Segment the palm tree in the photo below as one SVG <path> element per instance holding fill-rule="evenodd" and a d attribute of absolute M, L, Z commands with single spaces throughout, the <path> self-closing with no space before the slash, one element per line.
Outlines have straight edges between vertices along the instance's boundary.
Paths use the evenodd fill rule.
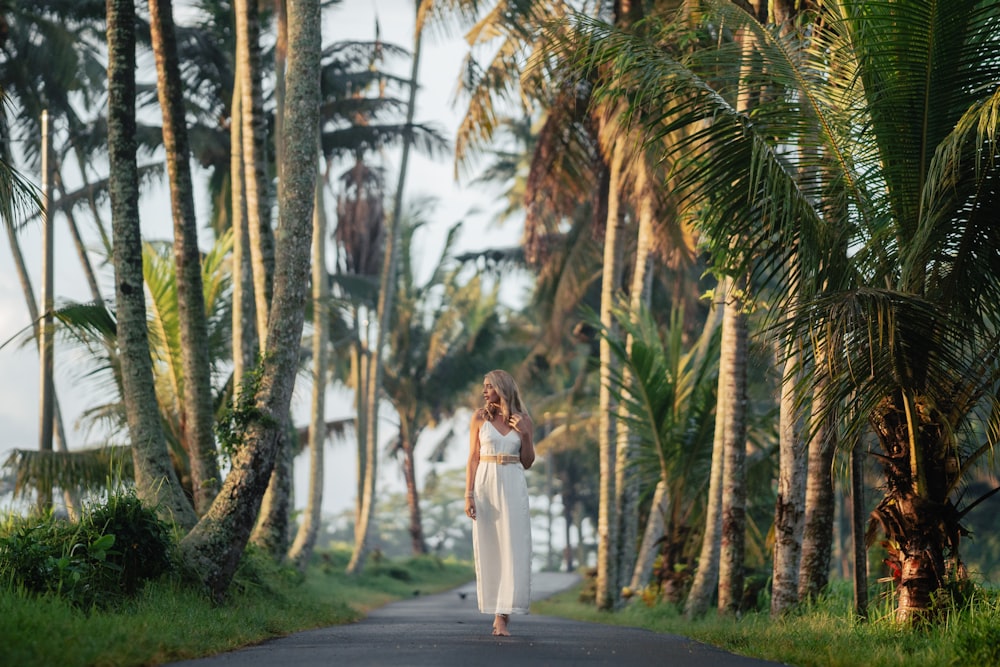
<path fill-rule="evenodd" d="M 131 437 L 137 489 L 140 497 L 162 515 L 184 527 L 193 526 L 195 517 L 193 509 L 182 493 L 167 454 L 166 442 L 159 420 L 147 334 L 142 273 L 142 251 L 139 224 L 135 128 L 135 15 L 132 0 L 107 3 L 109 101 L 108 127 L 111 182 L 112 224 L 115 252 L 114 257 L 119 348 L 121 352 L 124 399 Z"/>
<path fill-rule="evenodd" d="M 364 472 L 354 548 L 347 570 L 352 573 L 361 573 L 370 547 L 370 533 L 375 514 L 376 494 L 379 405 L 382 392 L 383 364 L 383 347 L 386 340 L 395 297 L 396 281 L 404 188 L 407 174 L 409 155 L 415 139 L 412 129 L 415 119 L 423 25 L 419 18 L 421 10 L 421 0 L 415 0 L 415 11 L 417 18 L 414 34 L 414 43 L 408 87 L 404 129 L 402 133 L 402 150 L 389 227 L 386 234 L 379 280 L 379 290 L 374 315 L 377 321 L 372 349 L 367 361 L 367 372 L 364 378 L 364 403 L 363 412 L 365 423 L 363 431 L 365 440 L 364 464 Z"/>
<path fill-rule="evenodd" d="M 628 79 L 638 78 L 657 94 L 646 100 L 659 114 L 653 134 L 712 115 L 716 122 L 682 147 L 689 158 L 687 203 L 712 203 L 704 226 L 720 259 L 751 270 L 751 289 L 763 278 L 774 279 L 787 296 L 789 278 L 798 280 L 793 320 L 785 327 L 788 337 L 810 340 L 803 359 L 814 379 L 827 377 L 831 385 L 826 407 L 850 404 L 854 418 L 838 422 L 852 443 L 867 426 L 880 440 L 887 493 L 873 514 L 872 528 L 883 531 L 887 560 L 896 576 L 897 618 L 903 623 L 929 615 L 931 594 L 962 573 L 959 549 L 961 511 L 955 493 L 963 478 L 990 447 L 998 413 L 992 386 L 1000 371 L 993 323 L 997 322 L 997 238 L 990 221 L 997 195 L 990 186 L 998 164 L 986 158 L 996 134 L 1000 63 L 979 58 L 997 47 L 997 8 L 970 0 L 944 7 L 922 0 L 893 2 L 843 2 L 825 7 L 821 17 L 827 27 L 804 45 L 763 26 L 742 11 L 723 4 L 715 7 L 732 27 L 744 27 L 765 67 L 767 86 L 786 93 L 761 97 L 752 122 L 717 92 L 727 82 L 697 75 L 708 70 L 696 56 L 682 64 L 630 39 L 627 56 L 619 37 L 603 28 L 598 33 Z M 812 137 L 817 149 L 786 153 L 779 148 L 790 138 Z M 678 107 L 673 101 L 680 90 L 698 95 L 696 103 Z M 780 270 L 795 252 L 800 268 L 790 277 Z M 711 54 L 713 66 L 729 55 L 725 46 Z M 819 350 L 828 363 L 825 370 L 813 367 Z M 799 178 L 804 173 L 820 173 L 822 178 Z"/>
<path fill-rule="evenodd" d="M 218 489 L 220 476 L 213 430 L 214 422 L 208 349 L 208 333 L 201 281 L 201 269 L 183 90 L 171 0 L 152 0 L 149 4 L 153 47 L 157 65 L 157 89 L 163 116 L 163 136 L 169 176 L 174 229 L 174 248 L 181 355 L 183 364 L 182 407 L 183 440 L 190 464 L 195 509 L 200 515 L 207 511 Z"/>
<path fill-rule="evenodd" d="M 714 452 L 713 446 L 718 365 L 719 321 L 717 317 L 707 318 L 700 338 L 686 350 L 682 311 L 676 308 L 665 331 L 646 307 L 640 307 L 637 317 L 630 309 L 619 308 L 615 314 L 627 338 L 608 338 L 614 353 L 622 363 L 622 371 L 614 376 L 613 387 L 622 407 L 622 418 L 640 443 L 635 465 L 639 477 L 656 479 L 659 497 L 650 504 L 651 522 L 660 521 L 660 534 L 651 536 L 640 554 L 648 563 L 639 563 L 629 582 L 633 590 L 645 586 L 651 569 L 650 554 L 660 552 L 663 556 L 659 585 L 663 596 L 671 601 L 678 598 L 694 560 L 692 540 L 705 509 L 703 490 L 708 481 L 709 461 Z"/>
<path fill-rule="evenodd" d="M 82 381 L 95 383 L 93 395 L 109 397 L 106 401 L 92 405 L 82 414 L 81 423 L 88 428 L 101 425 L 107 434 L 105 446 L 71 452 L 58 456 L 49 468 L 34 464 L 24 452 L 15 449 L 11 465 L 22 484 L 31 484 L 45 476 L 62 489 L 103 489 L 108 466 L 109 451 L 128 436 L 121 363 L 116 352 L 118 346 L 116 313 L 102 301 L 88 303 L 70 303 L 53 311 L 58 323 L 55 331 L 63 337 L 68 348 L 78 350 L 90 361 L 77 369 Z M 148 242 L 143 245 L 143 277 L 147 299 L 147 326 L 154 383 L 161 422 L 173 467 L 186 496 L 193 497 L 191 468 L 184 442 L 182 399 L 183 371 L 179 327 L 176 271 L 168 242 Z M 223 235 L 204 256 L 202 283 L 204 289 L 205 317 L 208 324 L 209 372 L 214 377 L 227 352 L 228 324 L 226 316 L 230 291 L 230 274 L 227 260 L 231 251 L 231 234 Z M 212 402 L 222 404 L 226 387 L 218 386 Z M 123 472 L 131 479 L 131 469 Z"/>
<path fill-rule="evenodd" d="M 459 399 L 487 371 L 510 360 L 512 346 L 500 346 L 504 329 L 496 287 L 486 289 L 480 277 L 465 278 L 466 272 L 451 259 L 452 246 L 457 237 L 458 224 L 450 230 L 439 260 L 425 283 L 417 284 L 415 260 L 420 246 L 415 240 L 423 224 L 422 207 L 417 206 L 414 215 L 404 221 L 400 242 L 401 252 L 396 303 L 390 329 L 384 379 L 385 393 L 399 417 L 399 433 L 391 450 L 401 455 L 410 513 L 410 531 L 414 555 L 426 553 L 415 467 L 415 447 L 423 430 L 450 417 L 463 402 Z"/>
<path fill-rule="evenodd" d="M 469 108 L 457 139 L 456 158 L 461 163 L 483 142 L 490 140 L 497 128 L 495 102 L 513 89 L 516 80 L 522 98 L 539 102 L 548 110 L 546 126 L 539 136 L 547 138 L 537 144 L 533 161 L 533 174 L 545 173 L 544 166 L 562 162 L 573 166 L 534 180 L 536 186 L 552 182 L 568 170 L 589 174 L 576 185 L 586 190 L 586 183 L 596 183 L 597 199 L 592 210 L 594 225 L 605 233 L 601 310 L 605 326 L 613 326 L 609 312 L 621 287 L 625 213 L 618 205 L 623 194 L 623 148 L 617 145 L 615 133 L 608 133 L 598 142 L 602 129 L 614 116 L 614 107 L 591 107 L 587 101 L 588 76 L 566 71 L 557 58 L 526 58 L 531 54 L 545 54 L 548 37 L 546 28 L 572 11 L 570 4 L 558 0 L 542 3 L 499 2 L 473 28 L 467 38 L 471 44 L 494 44 L 498 35 L 501 43 L 485 68 L 470 58 L 465 69 L 469 75 L 463 83 L 470 96 Z M 600 370 L 599 445 L 601 453 L 601 496 L 599 528 L 598 605 L 603 608 L 617 605 L 620 599 L 614 565 L 618 556 L 615 478 L 615 432 L 609 385 L 611 355 L 603 339 L 597 343 L 600 349 Z M 636 20 L 642 12 L 640 3 L 616 3 L 612 12 L 623 24 Z M 530 256 L 534 251 L 532 236 L 545 236 L 531 229 L 544 213 L 534 211 L 529 198 L 526 243 Z M 460 1 L 432 3 L 447 5 L 474 17 L 479 9 L 478 4 Z M 538 207 L 544 211 L 566 212 L 566 193 L 560 192 L 554 205 Z M 558 225 L 563 220 L 557 216 L 548 223 Z"/>
<path fill-rule="evenodd" d="M 235 0 L 233 8 L 236 20 L 236 69 L 240 77 L 238 86 L 233 87 L 240 91 L 241 126 L 244 184 L 246 199 L 258 340 L 261 352 L 265 349 L 272 290 L 271 278 L 274 271 L 274 242 L 271 223 L 266 147 L 267 121 L 263 110 L 262 71 L 260 36 L 260 21 L 258 3 L 247 0 Z"/>
<path fill-rule="evenodd" d="M 328 379 L 328 343 L 327 310 L 329 306 L 329 284 L 326 260 L 327 228 L 323 192 L 323 179 L 317 179 L 313 214 L 312 295 L 313 331 L 312 340 L 312 390 L 308 436 L 308 444 L 310 455 L 310 472 L 307 505 L 301 522 L 288 552 L 288 559 L 304 572 L 311 558 L 320 525 L 323 491 L 324 467 L 324 449 L 326 442 L 325 401 Z"/>
<path fill-rule="evenodd" d="M 233 467 L 210 510 L 181 542 L 181 552 L 214 596 L 220 597 L 229 585 L 254 524 L 277 454 L 277 441 L 287 420 L 298 360 L 308 292 L 313 203 L 317 173 L 319 88 L 321 43 L 319 0 L 305 0 L 289 4 L 288 16 L 290 51 L 288 63 L 283 177 L 279 191 L 280 233 L 275 260 L 274 293 L 259 386 L 252 399 L 253 411 L 242 437 L 243 445 L 233 458 Z"/>

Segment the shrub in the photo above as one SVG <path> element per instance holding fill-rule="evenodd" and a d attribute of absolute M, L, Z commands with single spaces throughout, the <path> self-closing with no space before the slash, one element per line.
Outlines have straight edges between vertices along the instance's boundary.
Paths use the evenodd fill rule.
<path fill-rule="evenodd" d="M 37 595 L 55 594 L 80 608 L 88 609 L 94 606 L 109 606 L 136 592 L 146 580 L 160 576 L 169 568 L 172 545 L 168 528 L 132 494 L 117 494 L 110 497 L 107 503 L 88 511 L 81 522 L 73 523 L 50 516 L 42 518 L 9 517 L 0 540 L 0 584 L 11 590 Z"/>
<path fill-rule="evenodd" d="M 172 544 L 170 529 L 159 520 L 153 510 L 145 507 L 133 493 L 112 495 L 106 504 L 95 508 L 87 514 L 84 521 L 92 531 L 99 535 L 114 535 L 114 548 L 107 551 L 107 563 L 119 572 L 115 585 L 120 585 L 126 595 L 133 595 L 147 579 L 155 579 L 170 569 Z"/>

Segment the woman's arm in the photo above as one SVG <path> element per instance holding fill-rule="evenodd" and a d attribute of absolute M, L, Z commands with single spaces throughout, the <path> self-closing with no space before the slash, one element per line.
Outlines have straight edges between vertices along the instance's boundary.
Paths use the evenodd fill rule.
<path fill-rule="evenodd" d="M 474 496 L 474 487 L 477 469 L 478 469 L 480 452 L 479 433 L 480 428 L 483 422 L 483 415 L 481 410 L 477 410 L 472 417 L 470 424 L 470 446 L 467 464 L 465 491 L 465 512 L 468 517 L 475 519 L 476 514 Z"/>

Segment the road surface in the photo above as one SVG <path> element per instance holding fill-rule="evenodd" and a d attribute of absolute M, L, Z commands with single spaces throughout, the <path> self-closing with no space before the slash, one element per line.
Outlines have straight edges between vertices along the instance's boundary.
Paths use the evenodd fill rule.
<path fill-rule="evenodd" d="M 232 652 L 173 664 L 188 667 L 507 667 L 607 665 L 617 667 L 666 664 L 675 667 L 772 667 L 778 663 L 738 656 L 680 636 L 654 633 L 646 630 L 573 621 L 540 615 L 512 616 L 510 622 L 511 637 L 492 637 L 492 616 L 478 613 L 474 582 L 444 593 L 417 597 L 383 606 L 360 622 L 305 631 Z M 540 599 L 573 585 L 577 575 L 554 573 L 535 573 L 532 585 L 532 599 Z"/>

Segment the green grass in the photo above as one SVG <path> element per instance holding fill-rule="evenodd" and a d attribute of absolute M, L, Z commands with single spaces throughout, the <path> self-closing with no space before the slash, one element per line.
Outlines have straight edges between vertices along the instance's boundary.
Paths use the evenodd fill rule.
<path fill-rule="evenodd" d="M 953 614 L 942 625 L 921 629 L 902 629 L 892 624 L 890 608 L 875 605 L 870 623 L 858 623 L 853 620 L 850 600 L 846 594 L 836 594 L 816 604 L 782 619 L 773 619 L 766 613 L 750 613 L 738 618 L 722 618 L 711 613 L 701 620 L 689 621 L 672 605 L 660 604 L 651 607 L 638 600 L 617 613 L 599 612 L 593 605 L 580 602 L 580 586 L 532 606 L 534 612 L 579 620 L 646 628 L 658 632 L 682 635 L 740 654 L 805 667 L 938 667 L 976 665 L 1000 665 L 1000 594 L 985 590 L 964 609 Z"/>
<path fill-rule="evenodd" d="M 0 592 L 0 664 L 30 667 L 58 664 L 65 667 L 148 665 L 220 653 L 297 631 L 355 621 L 371 609 L 394 600 L 445 590 L 473 579 L 471 564 L 428 557 L 397 561 L 371 560 L 363 575 L 354 578 L 343 573 L 350 553 L 339 550 L 320 554 L 304 577 L 251 556 L 240 570 L 226 602 L 220 606 L 175 579 L 162 578 L 147 585 L 137 598 L 112 610 L 94 609 L 87 613 L 54 596 L 30 597 L 7 591 Z M 939 626 L 923 629 L 899 629 L 892 624 L 889 606 L 879 603 L 872 608 L 873 621 L 864 624 L 853 621 L 848 592 L 838 590 L 817 604 L 775 621 L 766 613 L 749 613 L 738 619 L 709 616 L 690 623 L 672 605 L 635 602 L 618 613 L 599 612 L 591 604 L 581 603 L 579 587 L 532 605 L 533 612 L 595 622 L 636 627 L 682 635 L 738 653 L 804 667 L 948 667 L 952 665 L 1000 665 L 1000 593 L 981 589 L 970 603 Z"/>
<path fill-rule="evenodd" d="M 257 562 L 242 568 L 225 604 L 213 605 L 208 598 L 175 580 L 165 578 L 148 584 L 136 599 L 112 611 L 96 610 L 86 613 L 55 597 L 35 598 L 0 590 L 0 664 L 27 667 L 58 664 L 63 667 L 145 665 L 215 654 L 300 630 L 350 622 L 361 618 L 365 611 L 396 599 L 445 590 L 474 578 L 470 564 L 427 557 L 395 562 L 370 562 L 363 575 L 354 578 L 343 573 L 350 554 L 339 552 L 321 554 L 304 578 L 289 570 Z"/>

